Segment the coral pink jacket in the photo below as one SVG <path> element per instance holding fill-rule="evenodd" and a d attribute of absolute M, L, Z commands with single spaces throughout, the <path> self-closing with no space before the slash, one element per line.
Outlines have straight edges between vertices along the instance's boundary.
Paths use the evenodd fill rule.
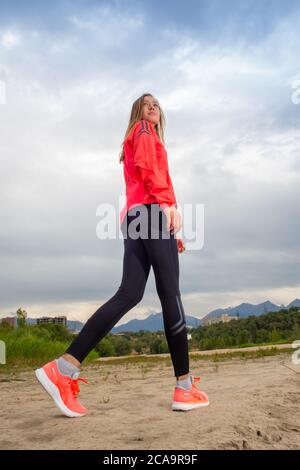
<path fill-rule="evenodd" d="M 126 214 L 132 207 L 142 204 L 151 203 L 157 203 L 162 207 L 174 205 L 177 207 L 177 203 L 171 179 L 169 174 L 168 159 L 166 150 L 159 138 L 151 122 L 146 120 L 141 120 L 136 123 L 124 142 L 124 154 L 123 169 L 126 188 L 126 202 L 120 213 L 120 224 L 122 224 Z"/>

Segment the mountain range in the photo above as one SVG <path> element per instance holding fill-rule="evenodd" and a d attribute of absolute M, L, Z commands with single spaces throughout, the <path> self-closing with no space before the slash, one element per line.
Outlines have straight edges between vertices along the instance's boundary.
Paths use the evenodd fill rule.
<path fill-rule="evenodd" d="M 235 307 L 221 308 L 212 311 L 200 319 L 196 317 L 186 315 L 186 323 L 188 327 L 196 327 L 202 325 L 204 319 L 212 318 L 220 316 L 223 314 L 227 314 L 230 316 L 235 316 L 239 314 L 240 318 L 244 318 L 251 315 L 258 316 L 273 311 L 278 311 L 282 309 L 288 309 L 293 306 L 300 307 L 300 299 L 295 299 L 286 306 L 282 305 L 278 305 L 268 301 L 258 304 L 243 303 Z M 145 320 L 139 320 L 135 319 L 112 329 L 112 333 L 118 333 L 127 331 L 134 332 L 141 331 L 139 330 L 154 331 L 163 330 L 163 325 L 162 312 L 150 315 Z"/>
<path fill-rule="evenodd" d="M 230 307 L 217 309 L 212 311 L 201 319 L 202 321 L 205 319 L 217 317 L 223 314 L 227 314 L 233 316 L 239 314 L 240 318 L 244 318 L 251 315 L 258 316 L 264 314 L 268 312 L 274 312 L 278 311 L 282 309 L 288 309 L 294 306 L 300 307 L 300 299 L 295 299 L 286 306 L 282 305 L 278 305 L 268 301 L 258 304 L 242 303 L 235 307 Z"/>

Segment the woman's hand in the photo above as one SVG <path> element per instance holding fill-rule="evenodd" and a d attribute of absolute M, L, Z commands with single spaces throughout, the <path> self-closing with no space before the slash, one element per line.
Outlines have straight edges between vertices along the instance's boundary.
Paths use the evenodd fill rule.
<path fill-rule="evenodd" d="M 178 252 L 181 253 L 184 251 L 185 251 L 186 247 L 185 249 L 185 245 L 182 239 L 181 238 L 177 238 L 176 236 L 177 242 L 177 244 Z"/>
<path fill-rule="evenodd" d="M 175 206 L 165 206 L 163 210 L 167 218 L 167 230 L 172 232 L 176 234 L 180 229 L 182 225 L 182 219 L 181 214 L 180 214 Z"/>

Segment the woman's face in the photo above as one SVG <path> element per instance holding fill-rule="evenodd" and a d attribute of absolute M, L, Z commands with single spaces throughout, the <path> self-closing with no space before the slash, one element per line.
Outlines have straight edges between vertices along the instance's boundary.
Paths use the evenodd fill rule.
<path fill-rule="evenodd" d="M 151 96 L 146 96 L 144 97 L 143 108 L 143 115 L 142 119 L 144 119 L 150 121 L 154 126 L 158 124 L 160 119 L 160 109 L 159 104 L 157 100 Z"/>

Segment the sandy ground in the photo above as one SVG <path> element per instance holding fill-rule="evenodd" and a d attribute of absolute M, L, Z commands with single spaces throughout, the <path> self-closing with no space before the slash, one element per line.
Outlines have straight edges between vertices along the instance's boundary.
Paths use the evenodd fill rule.
<path fill-rule="evenodd" d="M 165 364 L 105 365 L 100 363 L 83 369 L 82 376 L 90 380 L 90 385 L 82 384 L 80 399 L 90 412 L 84 417 L 71 419 L 61 415 L 55 404 L 37 381 L 33 372 L 27 369 L 8 381 L 2 373 L 0 379 L 1 406 L 0 417 L 0 449 L 101 449 L 105 450 L 128 449 L 158 450 L 211 449 L 300 449 L 300 367 L 292 364 L 290 354 L 282 353 L 280 355 L 247 360 L 235 359 L 226 360 L 216 363 L 211 360 L 190 361 L 191 373 L 201 376 L 201 382 L 196 384 L 208 393 L 211 402 L 210 406 L 186 412 L 175 412 L 170 409 L 175 381 L 172 367 Z"/>

